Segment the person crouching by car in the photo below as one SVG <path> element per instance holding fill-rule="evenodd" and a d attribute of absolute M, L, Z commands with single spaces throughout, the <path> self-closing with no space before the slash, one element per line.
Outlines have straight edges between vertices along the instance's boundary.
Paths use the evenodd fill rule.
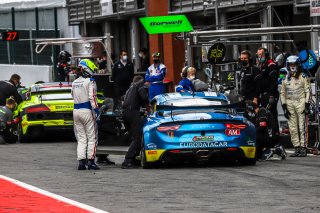
<path fill-rule="evenodd" d="M 275 148 L 275 153 L 282 159 L 286 159 L 286 153 L 283 146 L 277 143 L 278 137 L 279 137 L 278 130 L 278 126 L 275 119 L 274 119 L 273 115 L 267 108 L 263 107 L 259 108 L 257 104 L 252 101 L 246 101 L 246 108 L 248 120 L 254 124 L 256 128 L 256 136 L 257 158 L 261 160 L 267 160 L 273 156 L 273 152 L 270 148 Z"/>
<path fill-rule="evenodd" d="M 192 82 L 195 78 L 196 69 L 193 67 L 189 67 L 187 66 L 183 68 L 181 74 L 182 79 L 179 83 L 179 84 L 176 88 L 176 92 L 195 92 L 195 90 Z"/>
<path fill-rule="evenodd" d="M 123 107 L 123 115 L 124 123 L 128 130 L 131 137 L 131 143 L 127 152 L 125 156 L 125 159 L 123 163 L 121 168 L 126 169 L 135 168 L 139 167 L 135 163 L 135 157 L 139 155 L 141 148 L 142 129 L 143 125 L 143 120 L 140 114 L 140 108 L 145 106 L 148 102 L 148 93 L 145 87 L 144 78 L 141 76 L 135 76 L 132 83 L 130 87 L 127 91 L 124 98 Z"/>
<path fill-rule="evenodd" d="M 15 100 L 12 98 L 10 98 L 6 100 L 6 105 L 4 106 L 0 106 L 0 144 L 15 143 L 17 142 L 17 136 L 13 134 L 10 130 L 11 126 L 16 124 L 20 121 L 19 118 L 12 120 L 12 112 L 15 108 L 16 104 Z"/>

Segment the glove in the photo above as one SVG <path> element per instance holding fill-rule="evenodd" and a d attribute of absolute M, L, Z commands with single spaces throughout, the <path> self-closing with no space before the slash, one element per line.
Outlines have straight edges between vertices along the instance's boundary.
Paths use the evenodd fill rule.
<path fill-rule="evenodd" d="M 270 96 L 269 99 L 269 105 L 273 105 L 275 103 L 275 99 L 274 96 Z"/>
<path fill-rule="evenodd" d="M 287 104 L 284 104 L 282 105 L 283 109 L 285 118 L 288 119 L 290 118 L 291 114 L 288 110 L 287 108 Z"/>
<path fill-rule="evenodd" d="M 304 112 L 307 114 L 309 114 L 310 108 L 310 103 L 305 103 L 305 108 Z"/>
<path fill-rule="evenodd" d="M 21 121 L 21 117 L 17 117 L 14 119 L 13 120 L 12 122 L 15 124 L 17 124 Z"/>

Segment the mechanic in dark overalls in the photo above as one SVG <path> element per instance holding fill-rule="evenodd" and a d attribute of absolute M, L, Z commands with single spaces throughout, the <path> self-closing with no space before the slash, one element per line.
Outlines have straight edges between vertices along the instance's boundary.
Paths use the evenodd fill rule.
<path fill-rule="evenodd" d="M 148 92 L 145 86 L 144 78 L 141 76 L 135 76 L 132 83 L 130 87 L 127 91 L 124 98 L 123 107 L 123 115 L 124 123 L 129 132 L 131 139 L 131 143 L 127 152 L 125 156 L 125 159 L 123 163 L 121 168 L 126 169 L 132 168 L 136 168 L 139 166 L 135 162 L 135 157 L 139 155 L 141 148 L 141 140 L 142 134 L 143 120 L 140 114 L 140 108 L 145 106 L 148 102 Z"/>
<path fill-rule="evenodd" d="M 248 101 L 248 100 L 252 101 L 257 104 L 258 104 L 259 97 L 260 93 L 260 88 L 261 76 L 257 67 L 253 66 L 252 61 L 252 59 L 250 51 L 246 50 L 245 50 L 241 52 L 240 59 L 241 66 L 240 79 L 240 95 L 242 96 L 242 100 L 244 101 Z"/>
<path fill-rule="evenodd" d="M 279 98 L 278 83 L 278 72 L 277 67 L 273 60 L 270 58 L 268 50 L 266 48 L 260 47 L 257 52 L 257 65 L 260 70 L 260 73 L 262 77 L 260 83 L 261 83 L 260 90 L 260 103 L 262 107 L 267 108 L 269 109 L 273 116 L 276 121 L 276 124 L 278 124 L 278 120 L 277 103 Z"/>
<path fill-rule="evenodd" d="M 12 98 L 10 98 L 6 100 L 6 105 L 4 106 L 0 106 L 0 144 L 15 143 L 17 142 L 17 136 L 13 134 L 10 130 L 11 125 L 13 125 L 19 122 L 19 120 L 18 119 L 12 120 L 12 112 L 15 108 L 16 104 L 15 100 Z"/>

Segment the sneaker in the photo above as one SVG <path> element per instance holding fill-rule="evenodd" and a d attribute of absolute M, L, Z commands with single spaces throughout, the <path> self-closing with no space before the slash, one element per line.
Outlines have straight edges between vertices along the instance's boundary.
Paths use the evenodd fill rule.
<path fill-rule="evenodd" d="M 299 157 L 306 157 L 307 155 L 307 149 L 304 147 L 303 146 L 300 150 L 300 152 L 298 156 Z"/>
<path fill-rule="evenodd" d="M 294 153 L 289 156 L 291 157 L 299 157 L 300 153 L 300 147 L 295 147 L 295 152 Z"/>
<path fill-rule="evenodd" d="M 78 170 L 86 170 L 86 161 L 84 160 L 79 160 Z"/>
<path fill-rule="evenodd" d="M 263 153 L 261 157 L 261 160 L 264 161 L 268 160 L 269 159 L 273 156 L 273 153 L 271 149 L 265 149 L 267 150 L 263 151 Z"/>
<path fill-rule="evenodd" d="M 94 160 L 89 160 L 88 163 L 88 169 L 91 170 L 100 170 L 100 166 L 99 168 L 95 163 Z"/>
<path fill-rule="evenodd" d="M 122 164 L 121 168 L 124 169 L 135 169 L 140 167 L 136 165 L 135 164 L 132 160 L 131 160 L 125 159 L 123 163 Z"/>

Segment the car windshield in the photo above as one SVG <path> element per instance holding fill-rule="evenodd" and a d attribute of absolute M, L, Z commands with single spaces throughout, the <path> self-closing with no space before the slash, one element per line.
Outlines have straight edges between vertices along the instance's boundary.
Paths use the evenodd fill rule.
<path fill-rule="evenodd" d="M 71 93 L 45 93 L 37 96 L 40 98 L 40 96 L 43 101 L 54 100 L 71 100 L 73 99 L 71 95 Z"/>
<path fill-rule="evenodd" d="M 225 107 L 227 108 L 221 107 L 224 105 L 228 104 L 228 102 L 224 100 L 215 99 L 197 98 L 190 98 L 188 99 L 179 99 L 166 101 L 163 105 L 167 105 L 180 107 L 190 107 L 190 110 L 189 108 L 181 109 L 174 109 L 172 112 L 168 110 L 158 112 L 158 115 L 166 117 L 173 115 L 189 114 L 194 113 L 201 113 L 199 114 L 206 113 L 232 113 L 232 109 Z M 220 107 L 215 108 L 213 107 L 218 106 Z M 208 108 L 202 108 L 205 107 L 208 106 Z"/>
<path fill-rule="evenodd" d="M 186 98 L 184 99 L 175 99 L 164 102 L 162 105 L 180 106 L 187 107 L 206 106 L 217 106 L 226 105 L 228 101 L 216 99 L 197 98 Z"/>

